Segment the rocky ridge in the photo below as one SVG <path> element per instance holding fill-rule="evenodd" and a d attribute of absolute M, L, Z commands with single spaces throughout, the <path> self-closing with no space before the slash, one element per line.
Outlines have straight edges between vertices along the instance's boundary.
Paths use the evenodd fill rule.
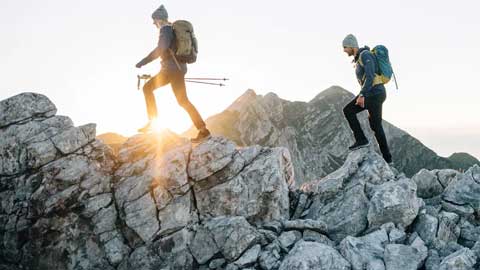
<path fill-rule="evenodd" d="M 257 144 L 270 147 L 280 146 L 285 147 L 290 151 L 295 169 L 297 184 L 302 184 L 327 175 L 341 167 L 348 154 L 348 146 L 353 143 L 353 136 L 343 113 L 343 107 L 354 98 L 353 94 L 339 86 L 333 86 L 320 93 L 308 102 L 291 101 L 285 100 L 272 93 L 264 95 L 258 95 L 252 90 L 247 91 L 230 106 L 222 112 L 207 119 L 207 126 L 215 133 L 226 137 L 232 140 L 237 144 L 243 146 Z M 432 169 L 443 169 L 447 168 L 456 169 L 463 168 L 464 164 L 441 157 L 412 136 L 385 120 L 383 124 L 388 142 L 393 156 L 395 167 L 410 177 L 423 168 Z M 362 112 L 358 116 L 366 135 L 372 143 L 370 148 L 379 152 L 377 144 L 369 125 L 366 112 Z M 193 136 L 195 131 L 192 129 L 184 135 Z"/>
<path fill-rule="evenodd" d="M 167 131 L 157 134 L 133 136 L 121 146 L 117 155 L 107 146 L 95 138 L 95 124 L 76 127 L 68 117 L 56 115 L 55 105 L 43 95 L 24 93 L 0 102 L 0 269 L 270 269 L 480 269 L 480 167 L 475 165 L 463 173 L 453 170 L 422 170 L 410 178 L 388 166 L 373 149 L 364 149 L 350 153 L 341 167 L 326 176 L 302 185 L 296 185 L 293 164 L 288 149 L 280 147 L 273 148 L 256 145 L 240 148 L 227 138 L 216 136 L 198 145 L 193 145 L 186 139 Z"/>

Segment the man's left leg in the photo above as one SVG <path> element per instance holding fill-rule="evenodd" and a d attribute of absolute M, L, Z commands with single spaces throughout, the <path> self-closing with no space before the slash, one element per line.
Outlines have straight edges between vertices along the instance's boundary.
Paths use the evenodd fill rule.
<path fill-rule="evenodd" d="M 193 123 L 199 132 L 198 137 L 191 141 L 199 141 L 206 138 L 210 136 L 210 132 L 206 127 L 206 125 L 201 116 L 197 110 L 194 106 L 189 100 L 187 95 L 184 74 L 180 72 L 175 72 L 175 74 L 172 74 L 171 85 L 176 98 L 179 105 L 185 109 L 189 115 Z"/>
<path fill-rule="evenodd" d="M 386 98 L 386 94 L 380 94 L 366 98 L 366 107 L 369 113 L 369 121 L 371 129 L 373 130 L 381 152 L 384 159 L 387 163 L 392 163 L 392 157 L 388 145 L 382 124 L 382 109 L 383 103 Z"/>
<path fill-rule="evenodd" d="M 346 119 L 354 135 L 355 141 L 353 145 L 349 147 L 349 150 L 355 150 L 364 147 L 368 146 L 369 144 L 368 140 L 364 134 L 357 116 L 358 112 L 359 113 L 366 109 L 356 105 L 357 97 L 356 97 L 343 108 L 343 112 Z"/>
<path fill-rule="evenodd" d="M 137 130 L 143 133 L 150 131 L 152 126 L 152 121 L 157 118 L 158 113 L 155 98 L 154 91 L 159 88 L 169 83 L 169 78 L 167 72 L 161 71 L 146 82 L 143 88 L 143 92 L 145 97 L 148 119 L 149 119 L 148 123 L 143 127 Z"/>

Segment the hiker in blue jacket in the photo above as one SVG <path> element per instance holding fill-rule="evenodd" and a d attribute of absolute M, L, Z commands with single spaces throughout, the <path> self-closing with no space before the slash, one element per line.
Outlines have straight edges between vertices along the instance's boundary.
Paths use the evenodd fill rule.
<path fill-rule="evenodd" d="M 211 136 L 205 123 L 197 110 L 189 100 L 186 93 L 185 76 L 187 69 L 187 64 L 178 62 L 178 66 L 175 60 L 172 51 L 176 51 L 176 42 L 174 32 L 172 25 L 168 20 L 168 12 L 162 4 L 158 9 L 153 12 L 152 17 L 154 25 L 160 30 L 158 45 L 152 52 L 135 65 L 138 69 L 145 65 L 160 57 L 161 59 L 161 69 L 159 73 L 146 82 L 143 88 L 149 121 L 145 126 L 139 129 L 139 132 L 148 132 L 152 127 L 152 120 L 157 118 L 157 110 L 155 98 L 153 91 L 160 87 L 170 84 L 177 100 L 178 104 L 187 111 L 195 126 L 199 132 L 196 138 L 192 138 L 192 142 L 198 142 Z"/>
<path fill-rule="evenodd" d="M 354 135 L 355 143 L 348 150 L 355 150 L 369 145 L 369 141 L 364 134 L 356 115 L 364 110 L 368 110 L 369 116 L 368 120 L 371 128 L 374 132 L 377 141 L 384 159 L 387 163 L 392 164 L 392 156 L 389 149 L 382 124 L 382 109 L 383 103 L 386 99 L 386 89 L 382 82 L 377 82 L 375 78 L 376 70 L 378 69 L 375 57 L 371 52 L 369 47 L 359 48 L 357 40 L 353 34 L 348 34 L 343 41 L 344 52 L 349 56 L 353 56 L 356 67 L 355 71 L 357 79 L 361 87 L 360 93 L 349 103 L 344 107 L 343 112 Z"/>

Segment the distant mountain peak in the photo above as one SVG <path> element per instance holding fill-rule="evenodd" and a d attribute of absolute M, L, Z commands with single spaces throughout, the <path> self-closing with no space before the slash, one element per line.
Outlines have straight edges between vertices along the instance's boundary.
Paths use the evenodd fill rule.
<path fill-rule="evenodd" d="M 455 163 L 457 167 L 456 169 L 461 169 L 465 170 L 476 164 L 480 165 L 480 161 L 478 159 L 471 155 L 467 153 L 461 152 L 457 152 L 448 157 L 449 160 Z"/>
<path fill-rule="evenodd" d="M 233 111 L 237 111 L 239 110 L 247 104 L 248 104 L 254 101 L 257 97 L 257 96 L 256 92 L 252 89 L 248 89 L 248 90 L 235 100 L 227 109 L 228 110 Z"/>
<path fill-rule="evenodd" d="M 327 97 L 331 97 L 339 99 L 347 98 L 353 98 L 354 96 L 352 93 L 345 89 L 339 86 L 334 85 L 324 90 L 315 96 L 310 102 L 314 102 L 322 99 Z"/>

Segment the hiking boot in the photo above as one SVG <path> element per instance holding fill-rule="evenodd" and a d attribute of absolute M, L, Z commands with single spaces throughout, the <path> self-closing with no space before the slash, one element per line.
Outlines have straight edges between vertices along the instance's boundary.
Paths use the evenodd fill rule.
<path fill-rule="evenodd" d="M 362 148 L 369 146 L 369 141 L 364 141 L 362 142 L 356 142 L 351 146 L 349 148 L 350 151 L 352 151 Z"/>
<path fill-rule="evenodd" d="M 152 121 L 150 121 L 143 127 L 138 129 L 138 132 L 143 133 L 147 133 L 152 130 Z"/>
<path fill-rule="evenodd" d="M 196 138 L 191 138 L 191 142 L 194 143 L 198 143 L 203 141 L 211 137 L 211 135 L 208 129 L 204 128 L 200 130 Z"/>
<path fill-rule="evenodd" d="M 389 166 L 390 167 L 394 167 L 395 166 L 393 162 L 394 161 L 389 161 L 391 162 L 387 162 L 387 163 Z"/>
<path fill-rule="evenodd" d="M 389 167 L 395 175 L 398 175 L 399 173 L 398 169 L 394 167 L 394 163 L 391 161 L 387 163 L 389 166 Z"/>

